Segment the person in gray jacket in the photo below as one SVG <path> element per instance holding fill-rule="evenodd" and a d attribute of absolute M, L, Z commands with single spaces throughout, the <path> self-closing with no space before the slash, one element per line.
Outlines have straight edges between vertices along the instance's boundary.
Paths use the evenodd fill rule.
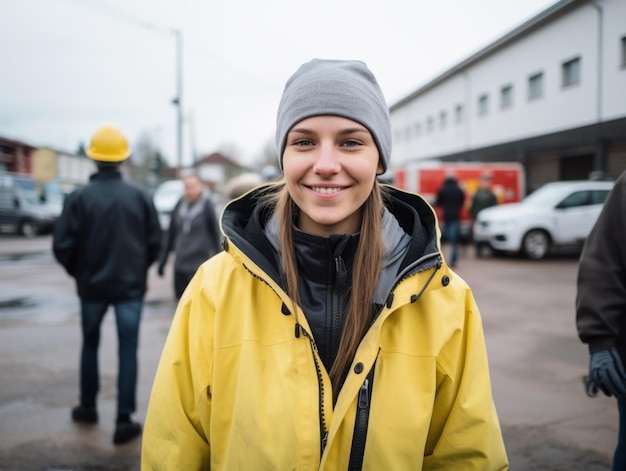
<path fill-rule="evenodd" d="M 182 175 L 185 191 L 184 195 L 173 209 L 169 227 L 164 237 L 164 242 L 159 261 L 158 274 L 163 277 L 165 267 L 170 252 L 174 251 L 175 255 L 173 281 L 176 299 L 180 299 L 187 285 L 201 264 L 219 251 L 221 237 L 215 209 L 209 193 L 198 176 L 191 170 L 187 170 Z"/>
<path fill-rule="evenodd" d="M 626 469 L 626 373 L 624 367 L 626 354 L 626 171 L 619 178 L 605 202 L 601 213 L 586 241 L 580 259 L 577 283 L 576 312 L 576 323 L 580 340 L 588 346 L 590 355 L 588 385 L 592 396 L 599 388 L 605 395 L 616 397 L 619 413 L 619 432 L 613 460 L 613 471 L 622 471 Z"/>

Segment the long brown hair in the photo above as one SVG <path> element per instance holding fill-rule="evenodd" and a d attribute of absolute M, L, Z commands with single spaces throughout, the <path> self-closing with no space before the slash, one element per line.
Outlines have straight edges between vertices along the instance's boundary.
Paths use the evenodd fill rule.
<path fill-rule="evenodd" d="M 333 399 L 336 399 L 345 375 L 361 340 L 372 320 L 374 295 L 383 262 L 382 224 L 383 198 L 380 185 L 375 181 L 372 191 L 362 207 L 362 217 L 359 242 L 355 255 L 352 271 L 352 289 L 337 355 L 329 373 L 333 388 Z M 280 239 L 282 250 L 282 259 L 288 294 L 299 306 L 298 283 L 298 274 L 292 227 L 295 222 L 298 209 L 288 192 L 285 184 L 274 197 L 280 226 Z"/>

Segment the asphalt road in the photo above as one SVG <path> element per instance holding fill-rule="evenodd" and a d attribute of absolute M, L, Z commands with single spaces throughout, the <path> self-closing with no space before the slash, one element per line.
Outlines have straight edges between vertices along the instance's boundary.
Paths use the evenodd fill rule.
<path fill-rule="evenodd" d="M 601 396 L 591 399 L 584 394 L 581 378 L 587 371 L 587 349 L 578 341 L 574 323 L 574 303 L 577 256 L 561 256 L 538 262 L 509 257 L 475 259 L 469 248 L 462 255 L 456 270 L 472 287 L 483 317 L 495 400 L 503 430 L 512 470 L 579 471 L 608 471 L 617 433 L 617 408 L 613 399 Z M 99 400 L 100 422 L 98 426 L 78 426 L 70 420 L 70 409 L 76 403 L 80 338 L 79 310 L 72 281 L 54 261 L 50 251 L 50 236 L 43 236 L 28 240 L 0 234 L 0 471 L 139 471 L 140 439 L 119 447 L 112 446 L 117 364 L 115 327 L 112 314 L 105 318 L 100 351 L 102 388 Z M 141 329 L 137 419 L 143 422 L 153 376 L 175 307 L 169 271 L 161 279 L 151 270 L 147 299 Z"/>

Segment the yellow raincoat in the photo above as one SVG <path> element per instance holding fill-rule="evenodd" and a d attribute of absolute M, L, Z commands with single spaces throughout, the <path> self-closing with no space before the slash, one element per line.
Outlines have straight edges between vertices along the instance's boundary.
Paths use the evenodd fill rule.
<path fill-rule="evenodd" d="M 309 335 L 310 330 L 303 311 L 291 312 L 292 303 L 280 285 L 228 237 L 224 251 L 202 265 L 181 300 L 164 348 L 153 387 L 143 438 L 142 470 L 348 470 L 358 401 L 369 401 L 369 419 L 362 465 L 362 470 L 416 470 L 508 470 L 508 463 L 491 391 L 487 358 L 480 314 L 467 284 L 446 266 L 439 250 L 435 264 L 409 272 L 398 284 L 361 343 L 334 407 L 330 381 Z M 433 210 L 418 196 L 398 191 L 394 193 L 418 207 L 418 212 L 436 226 Z M 363 382 L 374 365 L 373 384 Z M 371 387 L 371 400 L 363 393 L 364 387 Z"/>

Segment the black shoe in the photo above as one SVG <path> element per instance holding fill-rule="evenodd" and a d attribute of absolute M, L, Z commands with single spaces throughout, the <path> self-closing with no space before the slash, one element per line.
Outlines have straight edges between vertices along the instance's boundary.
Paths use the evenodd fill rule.
<path fill-rule="evenodd" d="M 81 404 L 77 406 L 72 409 L 72 417 L 73 421 L 77 422 L 90 424 L 94 424 L 98 422 L 98 415 L 95 406 L 86 406 Z"/>
<path fill-rule="evenodd" d="M 141 425 L 138 423 L 130 421 L 126 422 L 118 422 L 116 425 L 115 432 L 113 438 L 113 444 L 118 445 L 123 444 L 133 439 L 141 434 Z"/>

